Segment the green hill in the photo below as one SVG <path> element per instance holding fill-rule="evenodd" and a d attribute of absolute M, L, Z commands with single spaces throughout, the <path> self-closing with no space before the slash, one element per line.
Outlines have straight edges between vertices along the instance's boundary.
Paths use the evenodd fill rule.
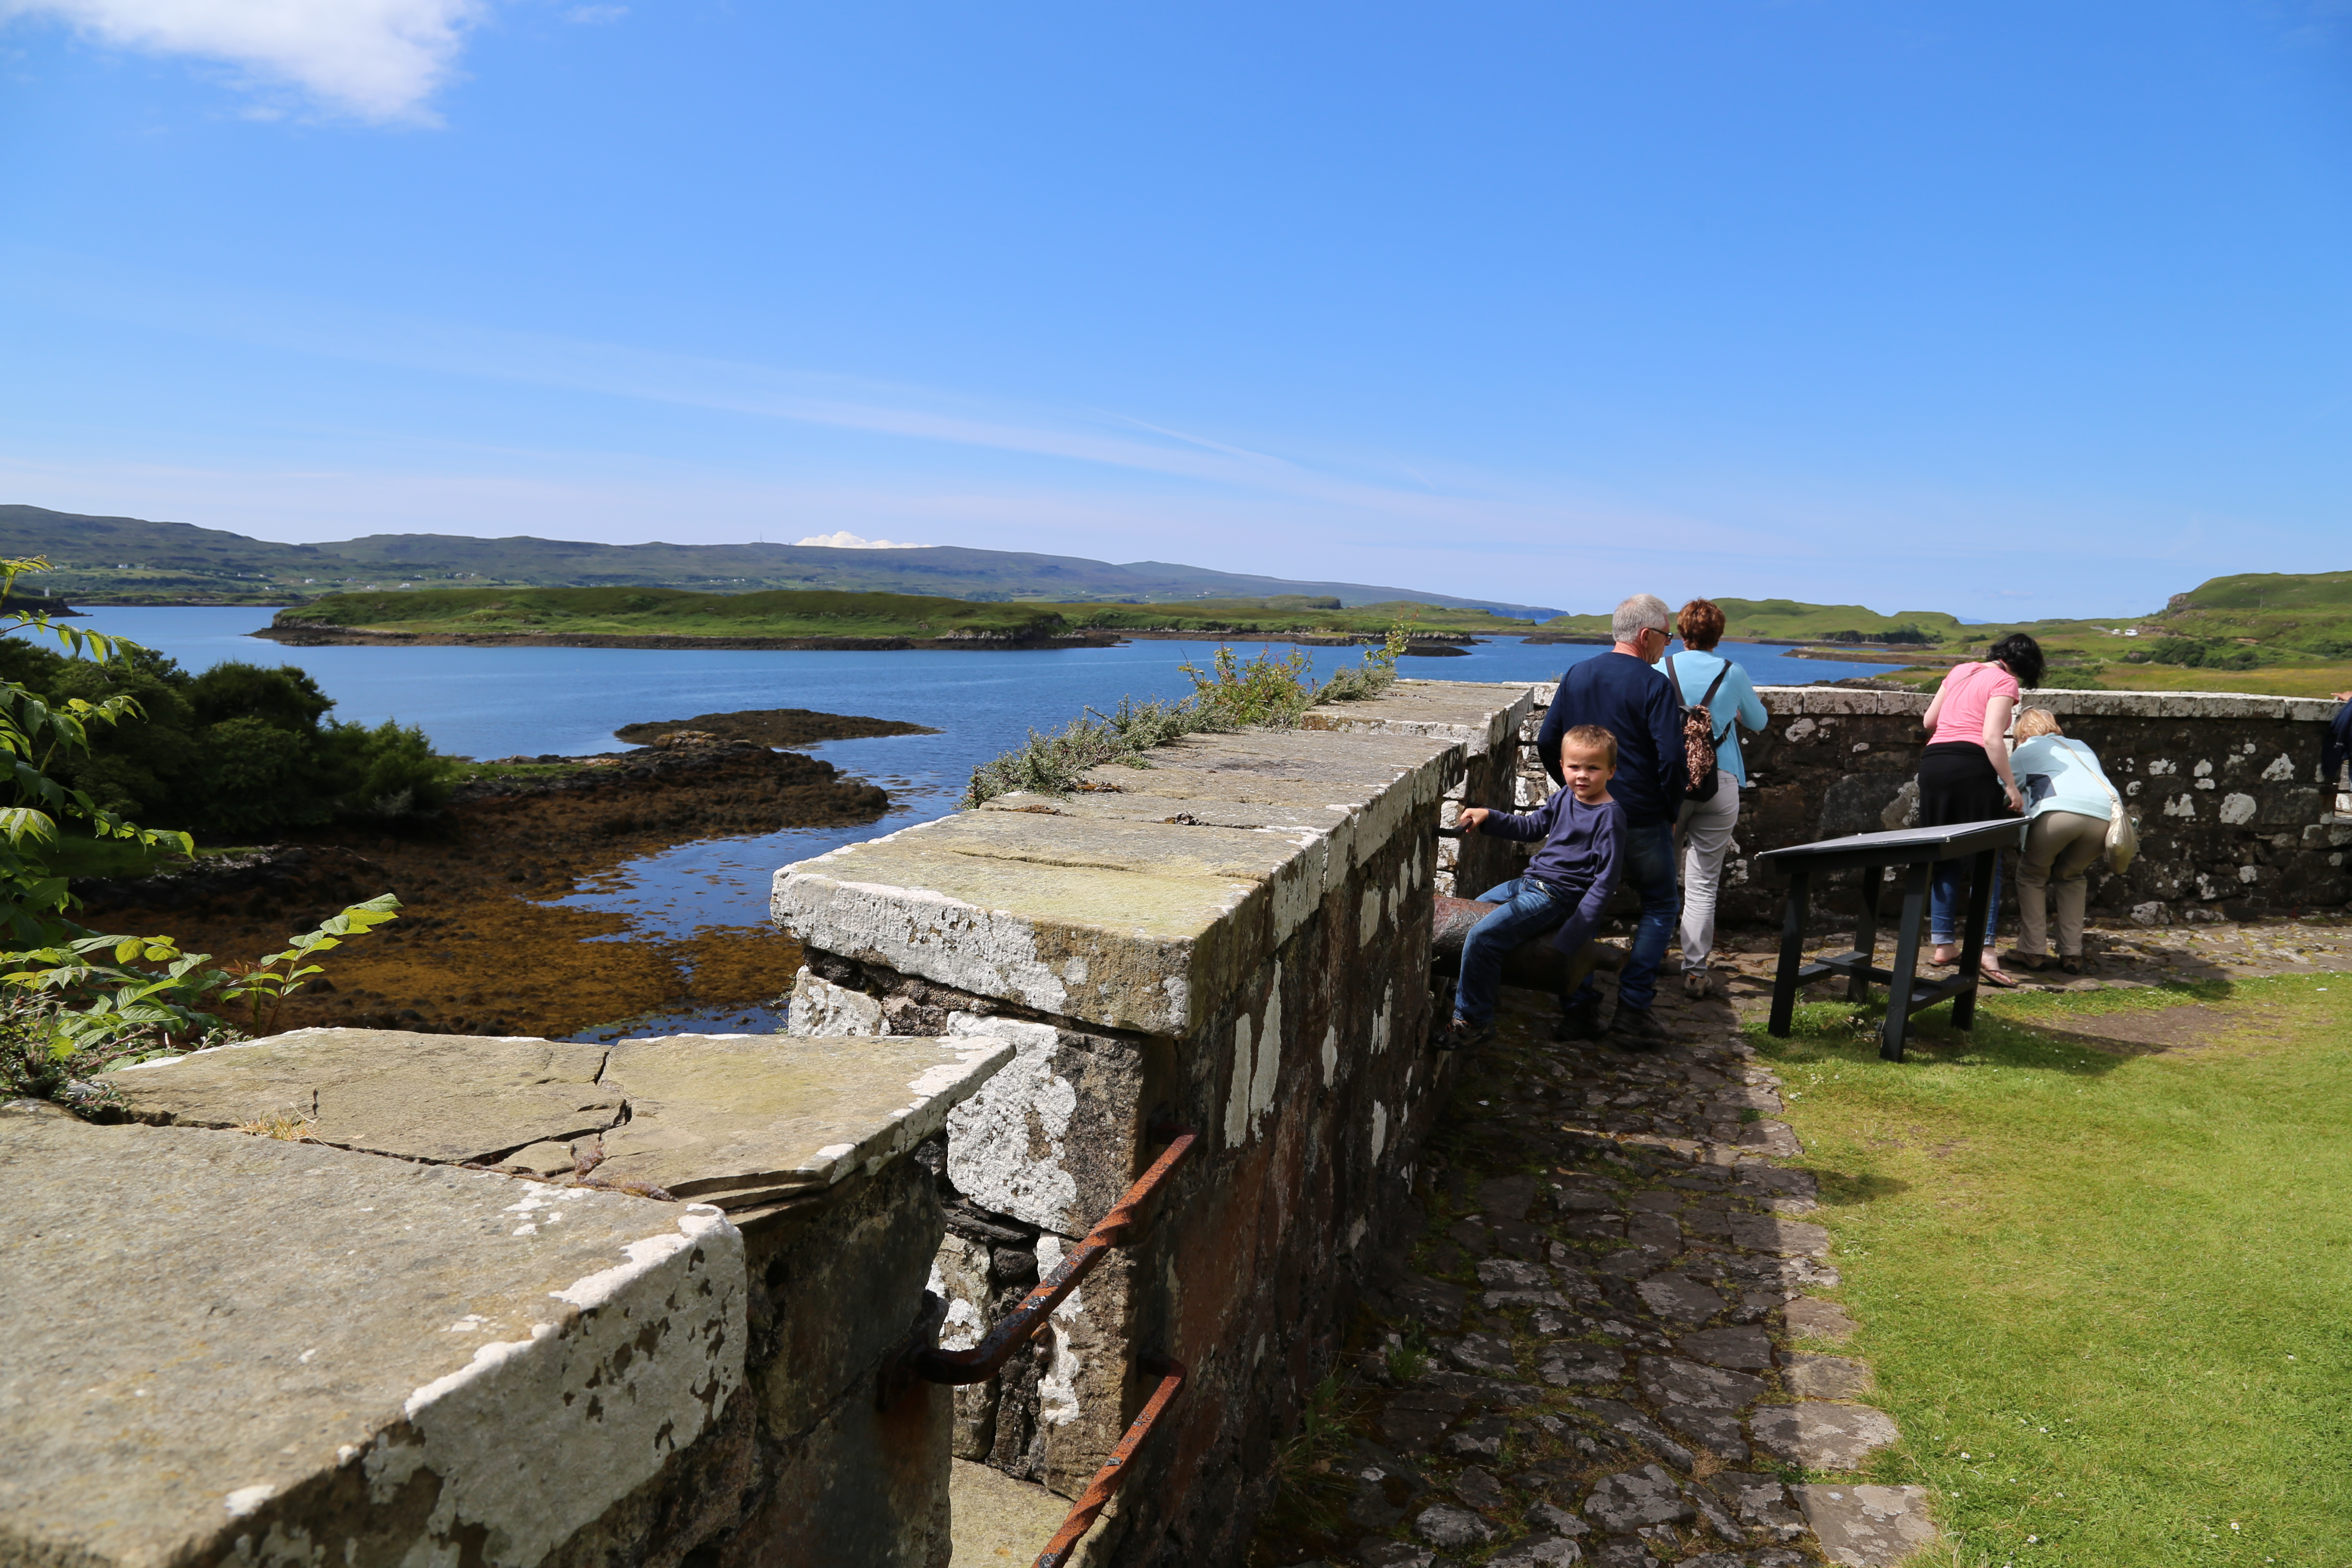
<path fill-rule="evenodd" d="M 1357 607 L 1403 599 L 1540 620 L 1555 609 L 1343 582 L 1306 583 L 1150 561 L 1119 564 L 1073 557 L 947 546 L 886 550 L 755 543 L 719 545 L 616 545 L 520 537 L 488 539 L 435 534 L 383 534 L 315 545 L 279 544 L 183 523 L 58 512 L 26 505 L 0 505 L 0 555 L 47 555 L 56 569 L 38 576 L 37 587 L 80 603 L 297 603 L 330 594 L 458 585 L 664 587 L 714 594 L 796 589 L 945 596 L 984 602 L 1195 604 L 1201 601 L 1306 595 Z"/>
<path fill-rule="evenodd" d="M 1904 611 L 1885 616 L 1864 606 L 1815 605 L 1785 599 L 1751 600 L 1724 596 L 1714 601 L 1727 615 L 1727 637 L 1736 640 L 1793 640 L 1848 642 L 1892 642 L 1927 647 L 1964 638 L 1971 632 L 1956 616 L 1938 611 Z M 1564 616 L 1546 623 L 1545 629 L 1587 635 L 1606 634 L 1611 630 L 1608 615 Z"/>

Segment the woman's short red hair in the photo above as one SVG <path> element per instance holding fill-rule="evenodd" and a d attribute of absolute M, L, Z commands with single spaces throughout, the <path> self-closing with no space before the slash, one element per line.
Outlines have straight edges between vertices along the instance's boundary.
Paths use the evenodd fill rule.
<path fill-rule="evenodd" d="M 1690 601 L 1682 607 L 1677 617 L 1678 631 L 1686 647 L 1694 650 L 1712 649 L 1720 639 L 1726 628 L 1727 617 L 1718 605 L 1710 600 L 1701 598 Z"/>

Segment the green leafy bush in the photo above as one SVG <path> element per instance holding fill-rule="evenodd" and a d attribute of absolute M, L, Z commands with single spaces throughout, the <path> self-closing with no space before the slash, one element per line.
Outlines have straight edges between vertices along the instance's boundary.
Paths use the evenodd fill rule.
<path fill-rule="evenodd" d="M 58 779 L 113 812 L 178 824 L 190 831 L 242 837 L 320 823 L 340 816 L 392 816 L 435 809 L 446 800 L 455 763 L 435 754 L 419 728 L 387 722 L 374 728 L 329 718 L 333 704 L 306 670 L 232 661 L 191 677 L 168 658 L 128 645 L 105 660 L 65 658 L 16 638 L 0 642 L 0 675 L 52 701 L 78 699 L 96 704 L 128 700 L 118 718 L 80 752 L 59 755 L 52 764 Z"/>

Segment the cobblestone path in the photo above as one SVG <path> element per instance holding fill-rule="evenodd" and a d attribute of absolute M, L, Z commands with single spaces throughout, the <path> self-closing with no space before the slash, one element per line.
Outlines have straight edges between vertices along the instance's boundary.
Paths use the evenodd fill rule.
<path fill-rule="evenodd" d="M 1433 1143 L 1421 1182 L 1427 1226 L 1407 1261 L 1376 1296 L 1338 1399 L 1346 1428 L 1260 1531 L 1252 1568 L 1445 1568 L 1452 1565 L 1753 1568 L 1897 1563 L 1937 1539 L 1922 1489 L 1801 1478 L 1850 1476 L 1900 1435 L 1869 1402 L 1870 1369 L 1836 1351 L 1854 1325 L 1823 1292 L 1840 1282 L 1826 1231 L 1803 1217 L 1816 1208 L 1814 1184 L 1780 1111 L 1780 1087 L 1739 1032 L 1768 1000 L 1772 955 L 1759 951 L 1719 954 L 1723 995 L 1694 1004 L 1662 989 L 1657 1011 L 1677 1043 L 1650 1055 L 1552 1042 L 1550 999 L 1507 990 L 1498 1039 L 1477 1053 Z M 2083 989 L 2352 969 L 2352 926 L 2332 920 L 2094 933 L 2084 976 L 2032 975 L 2045 988 Z"/>
<path fill-rule="evenodd" d="M 1858 1361 L 1796 1346 L 1837 1341 L 1853 1330 L 1841 1309 L 1809 1293 L 1838 1284 L 1826 1232 L 1801 1217 L 1815 1207 L 1812 1176 L 1769 1162 L 1798 1153 L 1771 1074 L 1758 1065 L 1727 1002 L 1658 1004 L 1680 1043 L 1640 1057 L 1599 1045 L 1554 1044 L 1549 1002 L 1511 992 L 1499 1036 L 1474 1062 L 1432 1147 L 1423 1190 L 1428 1226 L 1409 1263 L 1370 1306 L 1380 1325 L 1354 1365 L 1352 1439 L 1307 1487 L 1322 1498 L 1272 1520 L 1254 1562 L 1405 1568 L 1462 1563 L 1748 1566 L 1895 1562 L 1930 1531 L 1914 1489 L 1783 1483 L 1788 1475 L 1849 1470 L 1897 1436 L 1890 1418 L 1864 1403 L 1870 1374 Z"/>

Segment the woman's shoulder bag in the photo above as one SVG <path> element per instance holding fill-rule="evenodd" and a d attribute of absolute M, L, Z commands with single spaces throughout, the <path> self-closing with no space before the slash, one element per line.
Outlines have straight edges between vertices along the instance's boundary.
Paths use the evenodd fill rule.
<path fill-rule="evenodd" d="M 2137 826 L 2126 811 L 2120 796 L 2093 758 L 2087 764 L 2110 796 L 2111 808 L 2105 843 L 2105 863 L 2111 873 L 2119 875 L 2126 871 L 2137 855 L 2138 845 Z M 2077 747 L 2070 742 L 2068 750 L 2073 751 Z"/>

